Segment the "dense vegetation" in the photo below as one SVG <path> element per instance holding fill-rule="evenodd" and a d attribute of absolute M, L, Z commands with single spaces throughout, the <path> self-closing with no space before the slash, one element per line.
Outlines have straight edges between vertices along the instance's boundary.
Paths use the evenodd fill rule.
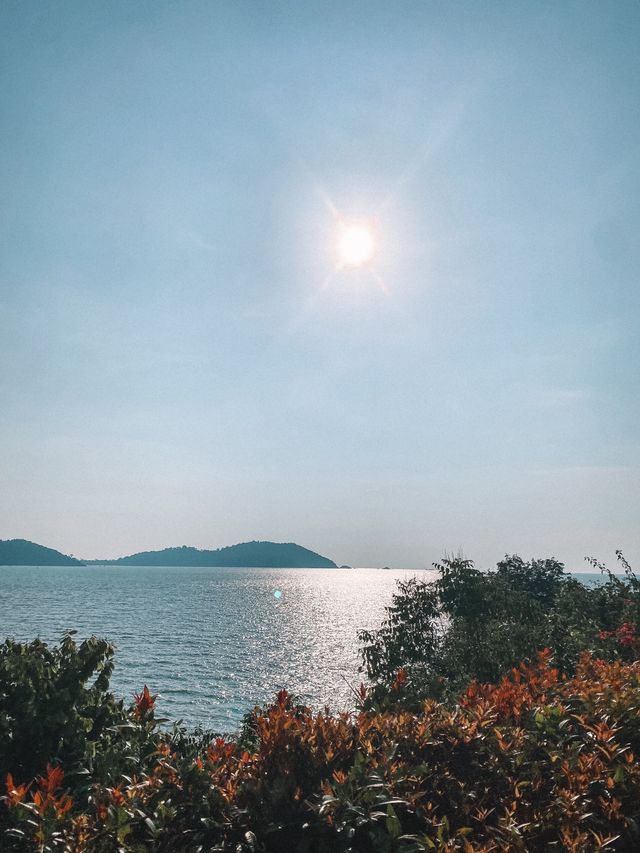
<path fill-rule="evenodd" d="M 412 583 L 401 588 L 380 631 L 367 635 L 363 654 L 373 683 L 358 690 L 358 708 L 351 714 L 314 713 L 280 692 L 272 706 L 248 713 L 242 731 L 232 739 L 162 727 L 155 715 L 155 698 L 145 686 L 128 708 L 108 691 L 114 649 L 96 638 L 78 643 L 68 634 L 57 648 L 8 641 L 0 647 L 0 769 L 5 789 L 0 812 L 1 849 L 9 851 L 56 851 L 94 853 L 188 851 L 343 853 L 442 850 L 479 851 L 640 850 L 640 643 L 635 624 L 640 603 L 639 583 L 628 567 L 626 577 L 611 577 L 599 590 L 576 586 L 552 560 L 527 563 L 509 557 L 492 573 L 480 576 L 466 560 L 447 560 L 436 584 Z"/>
<path fill-rule="evenodd" d="M 67 556 L 56 550 L 22 539 L 14 539 L 10 540 L 0 540 L 0 565 L 31 566 L 57 566 L 76 565 L 81 566 L 85 564 L 73 557 Z"/>
<path fill-rule="evenodd" d="M 491 572 L 480 572 L 465 558 L 446 559 L 436 566 L 440 573 L 433 583 L 415 578 L 400 584 L 380 630 L 360 633 L 363 656 L 369 678 L 374 684 L 373 696 L 385 697 L 400 668 L 406 677 L 403 693 L 404 701 L 453 697 L 473 679 L 493 683 L 521 661 L 533 659 L 539 649 L 552 648 L 555 662 L 564 672 L 571 673 L 583 650 L 588 649 L 606 658 L 614 654 L 628 660 L 635 659 L 640 638 L 636 636 L 636 625 L 640 624 L 640 583 L 621 553 L 616 553 L 625 575 L 614 575 L 596 560 L 590 563 L 607 575 L 607 582 L 591 589 L 564 571 L 564 566 L 554 559 L 525 561 L 517 556 L 508 556 Z"/>

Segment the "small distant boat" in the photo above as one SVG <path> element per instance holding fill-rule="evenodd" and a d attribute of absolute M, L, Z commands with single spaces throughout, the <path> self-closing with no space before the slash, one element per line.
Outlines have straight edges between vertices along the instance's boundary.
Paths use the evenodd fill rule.
<path fill-rule="evenodd" d="M 391 570 L 391 567 L 387 566 L 385 566 L 381 568 L 383 569 L 381 570 Z"/>

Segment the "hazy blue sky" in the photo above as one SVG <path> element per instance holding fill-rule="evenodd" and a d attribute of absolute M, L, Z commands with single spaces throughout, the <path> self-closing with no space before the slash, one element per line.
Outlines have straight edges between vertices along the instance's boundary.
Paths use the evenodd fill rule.
<path fill-rule="evenodd" d="M 3 2 L 0 7 L 0 443 L 0 538 L 24 537 L 82 556 L 109 556 L 178 544 L 214 547 L 254 538 L 293 541 L 353 565 L 422 566 L 458 547 L 485 566 L 507 552 L 563 558 L 578 571 L 585 553 L 610 558 L 617 546 L 640 565 L 640 4 L 636 2 L 238 2 Z M 379 250 L 373 269 L 335 271 L 331 205 L 345 217 L 375 217 Z"/>

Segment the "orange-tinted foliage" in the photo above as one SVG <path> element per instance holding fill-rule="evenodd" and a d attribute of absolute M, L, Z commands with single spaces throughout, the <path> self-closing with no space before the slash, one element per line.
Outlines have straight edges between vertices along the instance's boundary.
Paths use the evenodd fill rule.
<path fill-rule="evenodd" d="M 267 710 L 255 712 L 252 724 L 255 740 L 249 749 L 232 740 L 217 738 L 200 756 L 185 758 L 168 742 L 162 741 L 138 776 L 95 791 L 87 811 L 73 811 L 69 795 L 59 793 L 64 777 L 60 768 L 49 768 L 32 793 L 7 778 L 7 804 L 15 814 L 33 805 L 39 814 L 56 814 L 56 830 L 70 849 L 103 852 L 115 838 L 123 850 L 150 848 L 162 838 L 161 850 L 219 849 L 226 850 L 257 850 L 363 851 L 458 850 L 467 852 L 564 850 L 581 853 L 603 849 L 623 851 L 640 850 L 640 770 L 636 756 L 640 748 L 640 663 L 602 662 L 584 653 L 572 678 L 564 678 L 553 665 L 546 649 L 534 664 L 522 664 L 495 685 L 472 683 L 454 708 L 429 700 L 419 713 L 403 711 L 333 715 L 296 706 L 284 690 Z"/>
<path fill-rule="evenodd" d="M 138 718 L 143 718 L 149 714 L 154 709 L 156 696 L 151 694 L 146 684 L 144 686 L 142 692 L 138 694 L 134 694 L 134 715 Z"/>

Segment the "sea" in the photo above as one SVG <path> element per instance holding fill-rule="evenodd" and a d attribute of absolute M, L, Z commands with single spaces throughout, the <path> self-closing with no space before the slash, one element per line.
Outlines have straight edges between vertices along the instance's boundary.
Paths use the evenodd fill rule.
<path fill-rule="evenodd" d="M 22 641 L 38 637 L 47 642 L 57 642 L 66 630 L 77 630 L 77 640 L 93 635 L 110 640 L 116 647 L 116 664 L 110 688 L 129 703 L 145 684 L 157 696 L 158 715 L 191 728 L 197 726 L 223 733 L 236 731 L 247 709 L 268 703 L 282 687 L 313 708 L 330 707 L 334 712 L 353 708 L 355 691 L 364 678 L 360 667 L 358 631 L 379 627 L 399 580 L 436 578 L 435 571 L 360 569 L 308 569 L 132 567 L 112 566 L 64 567 L 0 567 L 0 572 L 0 642 L 7 637 Z M 601 574 L 575 575 L 586 583 L 598 583 Z"/>

